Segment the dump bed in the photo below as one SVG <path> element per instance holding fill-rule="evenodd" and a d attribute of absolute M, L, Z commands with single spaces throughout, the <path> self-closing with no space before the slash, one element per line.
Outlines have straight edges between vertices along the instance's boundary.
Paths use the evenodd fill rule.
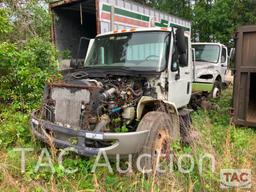
<path fill-rule="evenodd" d="M 243 26 L 238 28 L 236 37 L 237 37 L 236 47 L 235 68 L 235 81 L 233 97 L 234 115 L 234 123 L 237 125 L 247 126 L 252 127 L 256 127 L 256 50 L 256 25 L 252 25 L 250 26 Z"/>
<path fill-rule="evenodd" d="M 188 21 L 165 13 L 137 3 L 133 1 L 125 0 L 67 0 L 63 1 L 54 1 L 49 4 L 50 9 L 52 12 L 53 17 L 52 38 L 58 50 L 70 52 L 70 56 L 73 58 L 77 57 L 77 51 L 80 38 L 84 36 L 89 38 L 93 38 L 98 34 L 120 29 L 125 29 L 141 27 L 150 27 L 154 26 L 163 27 L 175 26 L 182 27 L 189 31 L 191 30 L 191 23 Z M 87 45 L 85 44 L 83 48 L 83 52 L 79 54 L 79 58 L 84 58 L 86 53 Z"/>

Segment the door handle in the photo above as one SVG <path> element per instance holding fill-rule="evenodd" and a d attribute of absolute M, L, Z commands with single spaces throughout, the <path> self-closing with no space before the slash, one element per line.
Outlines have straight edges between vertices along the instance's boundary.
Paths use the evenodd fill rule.
<path fill-rule="evenodd" d="M 185 72 L 186 75 L 189 75 L 191 73 L 189 72 Z"/>

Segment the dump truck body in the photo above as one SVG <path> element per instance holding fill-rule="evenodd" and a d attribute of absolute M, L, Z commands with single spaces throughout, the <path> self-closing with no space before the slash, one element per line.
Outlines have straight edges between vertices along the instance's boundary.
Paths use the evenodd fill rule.
<path fill-rule="evenodd" d="M 256 28 L 255 24 L 250 26 L 244 26 L 238 27 L 236 35 L 235 68 L 235 79 L 233 95 L 234 119 L 234 124 L 249 127 L 256 127 L 256 67 Z"/>

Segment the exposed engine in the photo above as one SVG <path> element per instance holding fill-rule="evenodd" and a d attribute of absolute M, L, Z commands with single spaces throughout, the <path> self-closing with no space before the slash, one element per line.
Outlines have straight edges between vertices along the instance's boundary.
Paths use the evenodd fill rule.
<path fill-rule="evenodd" d="M 154 90 L 148 82 L 146 78 L 138 77 L 116 77 L 108 79 L 96 78 L 92 79 L 88 78 L 74 78 L 65 83 L 53 84 L 49 86 L 46 92 L 45 117 L 48 120 L 52 122 L 68 128 L 89 130 L 95 132 L 125 132 L 134 131 L 137 125 L 136 118 L 136 107 L 139 101 L 142 96 L 154 94 Z"/>

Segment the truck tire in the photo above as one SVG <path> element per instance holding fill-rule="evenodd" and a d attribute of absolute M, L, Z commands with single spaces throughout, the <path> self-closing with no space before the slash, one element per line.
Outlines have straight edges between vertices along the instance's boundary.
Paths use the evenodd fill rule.
<path fill-rule="evenodd" d="M 220 81 L 215 81 L 211 95 L 212 98 L 219 98 L 221 95 L 222 90 L 222 86 Z"/>
<path fill-rule="evenodd" d="M 175 123 L 171 122 L 173 121 L 170 115 L 164 112 L 148 112 L 143 118 L 138 126 L 137 131 L 141 131 L 148 130 L 150 131 L 147 139 L 142 149 L 135 157 L 134 161 L 134 165 L 137 170 L 141 171 L 147 175 L 154 173 L 156 169 L 156 164 L 159 160 L 159 155 L 160 153 L 166 157 L 160 158 L 160 159 L 168 162 L 171 151 L 171 143 L 178 138 L 174 138 L 181 134 L 180 133 L 179 127 L 174 127 Z"/>

